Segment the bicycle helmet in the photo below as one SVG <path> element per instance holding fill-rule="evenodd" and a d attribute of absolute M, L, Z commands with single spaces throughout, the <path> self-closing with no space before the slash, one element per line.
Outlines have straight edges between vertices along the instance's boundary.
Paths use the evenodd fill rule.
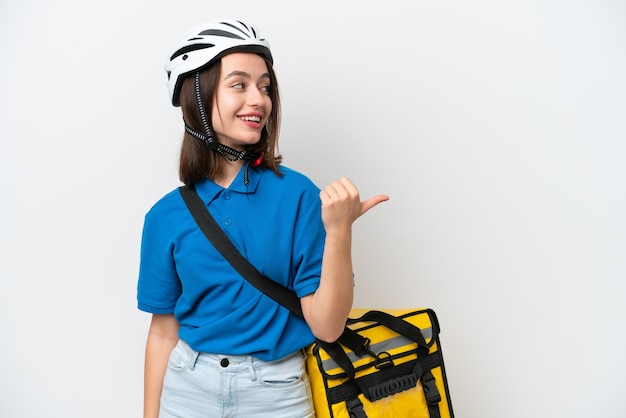
<path fill-rule="evenodd" d="M 213 64 L 223 56 L 232 52 L 252 52 L 262 54 L 271 64 L 273 61 L 269 45 L 265 39 L 261 38 L 256 27 L 237 20 L 214 20 L 194 27 L 187 33 L 171 55 L 165 67 L 168 77 L 168 88 L 171 101 L 174 106 L 180 106 L 179 97 L 183 81 L 189 75 Z"/>

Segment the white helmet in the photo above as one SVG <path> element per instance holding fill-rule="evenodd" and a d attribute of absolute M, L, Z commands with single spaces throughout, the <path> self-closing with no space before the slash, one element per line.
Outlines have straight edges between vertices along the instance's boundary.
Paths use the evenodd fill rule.
<path fill-rule="evenodd" d="M 195 26 L 189 31 L 172 54 L 166 64 L 165 69 L 168 75 L 168 88 L 171 101 L 174 106 L 180 106 L 179 97 L 182 84 L 187 75 L 209 66 L 225 55 L 232 52 L 252 52 L 262 54 L 271 64 L 273 61 L 268 42 L 259 36 L 259 32 L 255 27 L 236 20 L 216 20 Z"/>

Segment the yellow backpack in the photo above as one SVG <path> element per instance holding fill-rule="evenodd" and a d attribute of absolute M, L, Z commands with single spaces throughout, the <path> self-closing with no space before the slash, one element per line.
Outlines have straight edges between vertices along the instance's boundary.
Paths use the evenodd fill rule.
<path fill-rule="evenodd" d="M 340 342 L 330 344 L 318 341 L 307 348 L 307 366 L 317 418 L 378 418 L 382 417 L 417 418 L 454 418 L 439 340 L 439 324 L 433 309 L 368 311 L 361 309 L 353 309 L 347 327 L 355 332 L 344 333 Z"/>

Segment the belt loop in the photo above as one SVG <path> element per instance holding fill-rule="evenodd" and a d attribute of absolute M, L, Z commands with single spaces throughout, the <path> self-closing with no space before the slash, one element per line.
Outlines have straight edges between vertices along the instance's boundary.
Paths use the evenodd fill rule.
<path fill-rule="evenodd" d="M 249 370 L 251 380 L 252 382 L 256 382 L 257 378 L 256 371 L 254 368 L 253 361 L 253 356 L 247 356 L 248 372 Z"/>
<path fill-rule="evenodd" d="M 192 370 L 194 369 L 198 359 L 200 352 L 193 350 L 192 355 L 190 359 L 188 367 Z"/>
<path fill-rule="evenodd" d="M 194 369 L 198 359 L 200 352 L 197 351 L 192 348 L 186 343 L 181 340 L 179 341 L 183 344 L 188 358 L 186 359 L 187 365 L 187 366 L 190 370 Z"/>

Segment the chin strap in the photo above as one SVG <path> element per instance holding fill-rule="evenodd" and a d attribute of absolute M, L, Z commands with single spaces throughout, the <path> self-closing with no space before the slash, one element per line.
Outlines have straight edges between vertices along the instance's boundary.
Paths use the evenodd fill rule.
<path fill-rule="evenodd" d="M 216 139 L 208 120 L 208 119 L 201 96 L 200 83 L 200 73 L 196 71 L 195 78 L 195 93 L 202 124 L 205 134 L 197 131 L 192 128 L 185 122 L 185 131 L 195 138 L 201 141 L 206 147 L 219 153 L 229 161 L 234 162 L 240 160 L 246 161 L 244 176 L 244 182 L 246 186 L 249 182 L 248 175 L 248 169 L 251 163 L 253 167 L 259 166 L 263 160 L 264 152 L 259 155 L 253 153 L 247 150 L 239 151 L 219 143 Z"/>

